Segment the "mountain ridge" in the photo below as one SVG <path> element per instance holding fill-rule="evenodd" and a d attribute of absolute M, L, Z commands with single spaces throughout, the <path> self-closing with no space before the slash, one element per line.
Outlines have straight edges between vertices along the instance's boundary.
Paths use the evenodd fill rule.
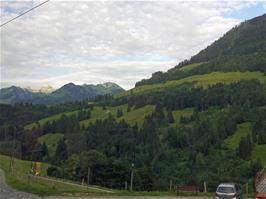
<path fill-rule="evenodd" d="M 111 82 L 107 82 L 102 84 L 92 85 L 94 84 L 89 84 L 77 85 L 71 82 L 55 90 L 50 92 L 42 92 L 42 89 L 36 90 L 32 90 L 28 88 L 22 88 L 17 86 L 13 86 L 5 88 L 0 89 L 0 103 L 11 104 L 23 102 L 23 103 L 46 104 L 55 104 L 67 102 L 79 101 L 83 100 L 87 98 L 93 98 L 99 95 L 104 95 L 109 94 L 113 95 L 124 91 L 124 89 L 118 85 Z M 108 86 L 105 85 L 108 84 Z"/>

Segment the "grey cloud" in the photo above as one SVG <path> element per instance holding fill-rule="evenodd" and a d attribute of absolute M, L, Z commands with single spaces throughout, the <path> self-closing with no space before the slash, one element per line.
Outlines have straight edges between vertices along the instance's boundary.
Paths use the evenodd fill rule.
<path fill-rule="evenodd" d="M 145 2 L 141 1 L 119 2 L 70 2 L 52 1 L 14 22 L 1 29 L 1 81 L 4 85 L 13 84 L 23 85 L 28 84 L 51 84 L 56 87 L 68 82 L 87 83 L 99 83 L 109 81 L 116 82 L 127 88 L 132 87 L 138 80 L 148 77 L 154 72 L 160 70 L 166 71 L 178 62 L 189 57 L 205 47 L 240 21 L 236 19 L 223 17 L 223 13 L 232 12 L 245 6 L 249 6 L 255 2 L 236 3 L 202 2 Z M 22 10 L 31 4 L 36 6 L 36 2 L 25 3 L 21 2 L 15 4 L 6 3 L 0 6 L 5 20 L 11 17 L 15 14 L 4 12 L 6 7 L 13 7 L 17 10 Z M 62 74 L 54 78 L 54 70 L 62 70 Z M 70 69 L 74 74 L 64 74 L 64 69 Z M 41 68 L 50 71 L 51 75 L 43 74 Z M 143 57 L 143 60 L 134 61 L 139 57 Z"/>

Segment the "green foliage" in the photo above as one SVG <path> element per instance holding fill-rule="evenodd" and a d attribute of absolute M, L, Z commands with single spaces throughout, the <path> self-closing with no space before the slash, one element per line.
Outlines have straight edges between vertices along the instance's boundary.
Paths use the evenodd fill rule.
<path fill-rule="evenodd" d="M 245 159 L 245 160 L 250 158 L 251 153 L 252 149 L 252 145 L 250 137 L 250 135 L 248 135 L 248 136 L 244 138 L 243 136 L 241 139 L 239 145 L 239 154 L 240 158 Z"/>
<path fill-rule="evenodd" d="M 168 82 L 162 83 L 149 85 L 145 85 L 136 87 L 130 91 L 124 92 L 117 96 L 118 97 L 123 97 L 133 95 L 131 94 L 138 95 L 152 93 L 163 91 L 167 89 L 174 88 L 181 85 L 185 83 L 191 83 L 195 85 L 196 86 L 202 86 L 206 88 L 211 85 L 214 85 L 218 83 L 225 83 L 227 84 L 240 81 L 241 80 L 250 80 L 255 79 L 265 83 L 266 79 L 266 78 L 263 73 L 259 72 L 213 72 L 211 73 L 199 75 L 194 75 L 178 80 L 166 81 Z"/>
<path fill-rule="evenodd" d="M 53 134 L 48 134 L 41 136 L 38 138 L 38 142 L 42 144 L 45 143 L 47 147 L 48 151 L 50 157 L 53 158 L 54 156 L 58 141 L 62 139 L 64 135 L 63 134 L 55 133 Z"/>
<path fill-rule="evenodd" d="M 63 139 L 62 139 L 58 141 L 55 153 L 53 162 L 55 165 L 59 165 L 59 166 L 63 164 L 68 158 L 68 151 L 67 146 L 64 141 Z"/>
<path fill-rule="evenodd" d="M 26 152 L 41 148 L 50 150 L 49 134 L 56 132 L 64 134 L 64 139 L 59 139 L 55 152 L 54 162 L 62 168 L 50 168 L 49 174 L 77 181 L 88 180 L 88 171 L 90 171 L 90 180 L 93 184 L 122 189 L 126 180 L 129 183 L 131 170 L 134 172 L 134 190 L 146 191 L 161 190 L 167 191 L 170 179 L 175 184 L 194 184 L 199 185 L 201 189 L 204 181 L 208 183 L 209 190 L 213 192 L 219 183 L 228 181 L 241 183 L 252 182 L 257 171 L 266 164 L 265 155 L 266 104 L 265 49 L 265 30 L 261 28 L 265 21 L 265 16 L 249 21 L 233 29 L 222 38 L 190 60 L 186 60 L 176 67 L 164 73 L 160 72 L 154 73 L 151 79 L 137 83 L 137 87 L 114 98 L 107 96 L 99 96 L 97 103 L 53 116 L 49 113 L 43 115 L 52 117 L 40 120 L 31 126 L 31 130 L 26 134 L 20 126 L 19 131 L 4 116 L 0 117 L 5 123 L 1 128 L 0 138 L 10 140 L 16 137 L 16 141 L 22 145 L 22 158 L 29 159 L 30 155 Z M 23 125 L 32 122 L 27 111 L 25 122 L 20 116 L 18 124 Z M 12 118 L 11 108 L 7 108 L 7 118 Z M 38 117 L 45 108 L 41 108 L 36 110 Z M 45 141 L 45 145 L 40 145 L 40 139 Z M 24 113 L 12 108 L 14 112 Z M 36 159 L 41 159 L 38 153 Z"/>
<path fill-rule="evenodd" d="M 239 146 L 240 142 L 242 138 L 246 138 L 249 134 L 250 136 L 251 128 L 251 123 L 247 122 L 245 123 L 239 124 L 237 125 L 237 129 L 235 133 L 231 136 L 226 139 L 225 142 L 226 147 L 227 147 L 232 150 L 236 150 Z"/>
<path fill-rule="evenodd" d="M 264 165 L 265 167 L 266 163 L 266 144 L 261 144 L 263 145 L 255 145 L 252 151 L 251 158 L 253 161 L 260 160 L 262 165 Z"/>
<path fill-rule="evenodd" d="M 118 117 L 116 118 L 119 118 L 123 116 L 123 111 L 120 109 L 118 109 L 117 112 L 116 116 Z"/>
<path fill-rule="evenodd" d="M 173 123 L 175 122 L 172 112 L 173 111 L 168 111 L 167 114 L 168 122 L 172 124 Z"/>

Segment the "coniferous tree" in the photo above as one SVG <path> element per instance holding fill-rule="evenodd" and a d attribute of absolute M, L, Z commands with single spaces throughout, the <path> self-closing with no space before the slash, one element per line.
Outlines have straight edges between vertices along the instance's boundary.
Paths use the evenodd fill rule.
<path fill-rule="evenodd" d="M 123 111 L 120 109 L 118 109 L 117 112 L 116 117 L 117 115 L 117 119 L 118 118 L 123 116 Z"/>
<path fill-rule="evenodd" d="M 174 121 L 175 121 L 173 116 L 172 111 L 169 110 L 167 114 L 168 122 L 170 123 L 174 123 Z"/>
<path fill-rule="evenodd" d="M 47 146 L 45 142 L 44 141 L 41 148 L 42 154 L 42 158 L 46 156 L 49 158 L 49 154 Z"/>
<path fill-rule="evenodd" d="M 59 166 L 63 164 L 68 158 L 68 153 L 67 146 L 64 141 L 63 139 L 62 139 L 58 141 L 56 150 L 53 163 L 56 165 L 60 165 Z"/>

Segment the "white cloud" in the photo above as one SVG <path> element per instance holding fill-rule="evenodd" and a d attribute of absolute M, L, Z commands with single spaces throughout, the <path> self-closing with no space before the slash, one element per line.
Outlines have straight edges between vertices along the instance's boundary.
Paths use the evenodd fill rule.
<path fill-rule="evenodd" d="M 201 2 L 177 2 L 173 1 L 167 2 L 120 1 L 116 2 L 105 1 L 101 2 L 82 1 L 74 2 L 50 1 L 45 5 L 1 28 L 1 82 L 3 87 L 11 84 L 39 86 L 47 84 L 57 87 L 69 82 L 81 83 L 99 83 L 109 81 L 113 81 L 126 88 L 134 87 L 135 82 L 148 77 L 154 72 L 160 70 L 165 71 L 184 59 L 188 58 L 221 36 L 228 30 L 241 21 L 237 19 L 223 17 L 224 13 L 233 12 L 255 2 L 219 2 L 215 1 Z M 11 18 L 21 11 L 38 4 L 39 2 L 20 2 L 13 3 L 6 2 L 1 5 L 2 22 Z"/>

